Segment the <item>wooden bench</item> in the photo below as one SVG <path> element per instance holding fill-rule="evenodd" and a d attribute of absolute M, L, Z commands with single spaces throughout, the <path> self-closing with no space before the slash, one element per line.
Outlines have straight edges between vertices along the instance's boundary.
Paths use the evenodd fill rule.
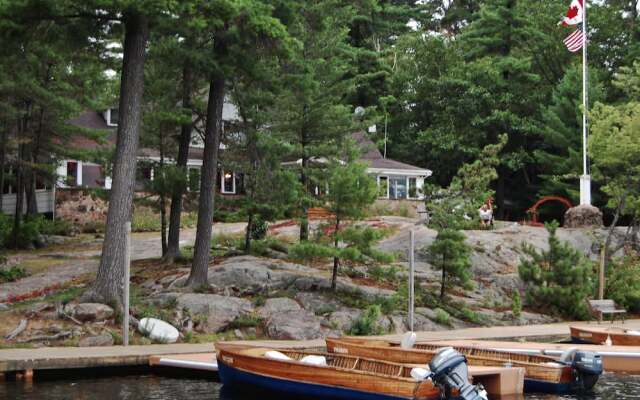
<path fill-rule="evenodd" d="M 620 315 L 624 324 L 626 310 L 617 306 L 614 300 L 608 299 L 602 300 L 588 300 L 588 304 L 590 311 L 592 315 L 598 318 L 598 324 L 603 320 L 603 316 L 607 314 L 611 315 L 611 323 L 614 322 L 617 315 Z"/>

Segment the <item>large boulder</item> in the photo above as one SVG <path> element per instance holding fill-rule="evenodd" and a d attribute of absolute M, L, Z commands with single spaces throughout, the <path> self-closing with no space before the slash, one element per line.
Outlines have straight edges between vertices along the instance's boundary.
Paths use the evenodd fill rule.
<path fill-rule="evenodd" d="M 580 206 L 573 207 L 567 210 L 564 217 L 564 227 L 569 228 L 575 228 L 594 227 L 598 228 L 603 226 L 603 214 L 598 208 L 590 205 L 578 205 Z"/>
<path fill-rule="evenodd" d="M 343 309 L 345 310 L 336 311 L 330 314 L 327 319 L 328 323 L 327 322 L 328 327 L 338 330 L 342 332 L 347 333 L 350 331 L 353 324 L 360 316 L 362 312 L 356 309 Z"/>
<path fill-rule="evenodd" d="M 335 311 L 340 307 L 340 303 L 336 300 L 318 292 L 298 292 L 295 296 L 296 301 L 301 304 L 303 308 L 316 314 L 326 314 Z"/>
<path fill-rule="evenodd" d="M 320 319 L 313 314 L 305 310 L 300 310 L 274 314 L 267 322 L 266 328 L 267 335 L 272 339 L 283 340 L 307 340 L 320 338 L 323 336 L 321 330 Z"/>
<path fill-rule="evenodd" d="M 232 322 L 242 314 L 251 313 L 253 309 L 249 300 L 234 297 L 230 297 L 213 294 L 197 294 L 189 293 L 177 296 L 177 305 L 179 309 L 188 311 L 192 317 L 202 317 L 201 323 L 200 327 L 206 332 L 211 333 L 216 333 L 224 330 Z"/>
<path fill-rule="evenodd" d="M 266 300 L 265 304 L 258 309 L 258 314 L 264 318 L 268 318 L 277 313 L 296 311 L 302 310 L 300 306 L 295 300 L 288 298 L 282 297 L 284 298 L 274 298 Z"/>
<path fill-rule="evenodd" d="M 73 308 L 73 316 L 77 319 L 81 321 L 103 321 L 112 318 L 114 314 L 114 310 L 109 306 L 104 304 L 96 303 L 80 303 Z"/>

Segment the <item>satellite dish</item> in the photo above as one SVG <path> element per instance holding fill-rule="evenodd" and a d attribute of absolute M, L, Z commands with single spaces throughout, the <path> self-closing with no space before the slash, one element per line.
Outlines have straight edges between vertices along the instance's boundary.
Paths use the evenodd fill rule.
<path fill-rule="evenodd" d="M 364 116 L 365 112 L 365 111 L 364 107 L 360 106 L 357 106 L 354 111 L 354 115 L 358 117 L 360 117 Z"/>

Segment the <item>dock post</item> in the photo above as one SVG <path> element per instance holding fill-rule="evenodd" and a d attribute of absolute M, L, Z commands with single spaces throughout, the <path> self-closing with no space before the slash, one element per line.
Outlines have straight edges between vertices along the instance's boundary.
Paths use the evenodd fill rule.
<path fill-rule="evenodd" d="M 125 232 L 126 236 L 125 243 L 125 267 L 123 283 L 124 284 L 123 297 L 123 322 L 122 331 L 123 345 L 128 347 L 129 341 L 129 303 L 130 275 L 131 253 L 131 223 L 129 220 L 125 225 Z"/>
<path fill-rule="evenodd" d="M 409 262 L 409 282 L 408 286 L 409 308 L 408 316 L 409 328 L 410 332 L 414 330 L 414 286 L 415 265 L 414 261 L 415 245 L 415 234 L 414 230 L 410 230 L 410 239 Z"/>

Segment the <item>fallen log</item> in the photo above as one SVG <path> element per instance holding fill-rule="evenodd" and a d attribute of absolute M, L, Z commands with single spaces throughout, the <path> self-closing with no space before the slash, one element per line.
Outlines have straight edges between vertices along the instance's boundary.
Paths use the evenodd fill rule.
<path fill-rule="evenodd" d="M 7 335 L 5 337 L 6 340 L 12 340 L 23 332 L 27 327 L 27 321 L 26 319 L 22 319 L 14 330 Z"/>
<path fill-rule="evenodd" d="M 58 340 L 70 337 L 72 336 L 72 332 L 70 331 L 66 331 L 53 335 L 48 335 L 50 336 L 45 335 L 35 336 L 24 339 L 18 341 L 18 343 L 25 343 L 39 341 L 47 341 Z"/>

